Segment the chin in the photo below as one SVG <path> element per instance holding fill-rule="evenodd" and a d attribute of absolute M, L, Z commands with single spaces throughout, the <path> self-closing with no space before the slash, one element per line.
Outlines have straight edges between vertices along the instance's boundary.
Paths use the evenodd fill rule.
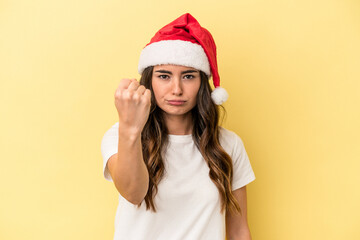
<path fill-rule="evenodd" d="M 190 113 L 191 109 L 173 109 L 165 108 L 161 108 L 165 114 L 170 115 L 176 116 L 180 116 L 185 115 Z"/>

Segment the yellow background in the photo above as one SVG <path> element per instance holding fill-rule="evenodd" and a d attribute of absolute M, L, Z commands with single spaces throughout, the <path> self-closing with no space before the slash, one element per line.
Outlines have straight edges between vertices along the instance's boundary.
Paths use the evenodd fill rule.
<path fill-rule="evenodd" d="M 103 178 L 100 145 L 103 133 L 118 120 L 113 100 L 113 95 L 121 77 L 138 77 L 137 66 L 140 51 L 158 29 L 188 11 L 213 34 L 218 47 L 219 72 L 222 80 L 221 85 L 228 90 L 230 97 L 225 106 L 227 110 L 226 127 L 236 132 L 243 139 L 257 179 L 248 186 L 248 217 L 253 240 L 277 240 L 360 239 L 359 221 L 360 213 L 360 126 L 360 2 L 356 0 L 289 0 L 175 1 L 119 1 L 67 0 L 57 1 L 35 0 L 1 1 L 0 6 L 0 108 L 1 113 L 0 136 L 1 156 L 0 179 L 0 239 L 8 240 L 19 239 L 112 239 L 117 196 L 115 187 Z"/>

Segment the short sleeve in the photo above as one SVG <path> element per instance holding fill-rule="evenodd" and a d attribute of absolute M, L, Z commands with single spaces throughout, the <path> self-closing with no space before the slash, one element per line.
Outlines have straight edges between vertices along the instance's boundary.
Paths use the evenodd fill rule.
<path fill-rule="evenodd" d="M 103 172 L 105 179 L 109 181 L 113 181 L 107 167 L 107 163 L 110 157 L 118 152 L 118 130 L 119 124 L 118 122 L 112 126 L 109 130 L 107 130 L 102 139 L 101 146 L 101 151 L 103 159 Z"/>
<path fill-rule="evenodd" d="M 225 150 L 230 156 L 232 158 L 233 166 L 232 192 L 233 191 L 240 188 L 246 185 L 255 180 L 255 175 L 243 143 L 243 142 L 239 136 L 235 133 L 228 130 L 221 128 L 221 138 L 220 140 L 221 144 Z"/>

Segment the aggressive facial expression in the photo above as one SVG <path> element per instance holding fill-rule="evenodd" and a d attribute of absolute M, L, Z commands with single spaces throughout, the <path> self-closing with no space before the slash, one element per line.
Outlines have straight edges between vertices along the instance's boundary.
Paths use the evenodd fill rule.
<path fill-rule="evenodd" d="M 170 115 L 183 115 L 188 114 L 193 107 L 196 106 L 197 100 L 197 94 L 199 90 L 201 82 L 200 72 L 194 68 L 176 65 L 158 65 L 153 67 L 152 82 L 152 86 L 156 101 L 157 105 L 163 110 L 165 114 Z"/>

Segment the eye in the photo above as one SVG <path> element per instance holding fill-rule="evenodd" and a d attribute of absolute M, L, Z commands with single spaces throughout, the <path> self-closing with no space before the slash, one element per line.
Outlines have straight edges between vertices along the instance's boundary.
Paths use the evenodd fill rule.
<path fill-rule="evenodd" d="M 195 78 L 195 76 L 190 74 L 186 75 L 184 75 L 184 79 L 191 79 Z"/>
<path fill-rule="evenodd" d="M 158 75 L 158 78 L 163 79 L 165 80 L 169 78 L 169 76 L 167 75 Z"/>

